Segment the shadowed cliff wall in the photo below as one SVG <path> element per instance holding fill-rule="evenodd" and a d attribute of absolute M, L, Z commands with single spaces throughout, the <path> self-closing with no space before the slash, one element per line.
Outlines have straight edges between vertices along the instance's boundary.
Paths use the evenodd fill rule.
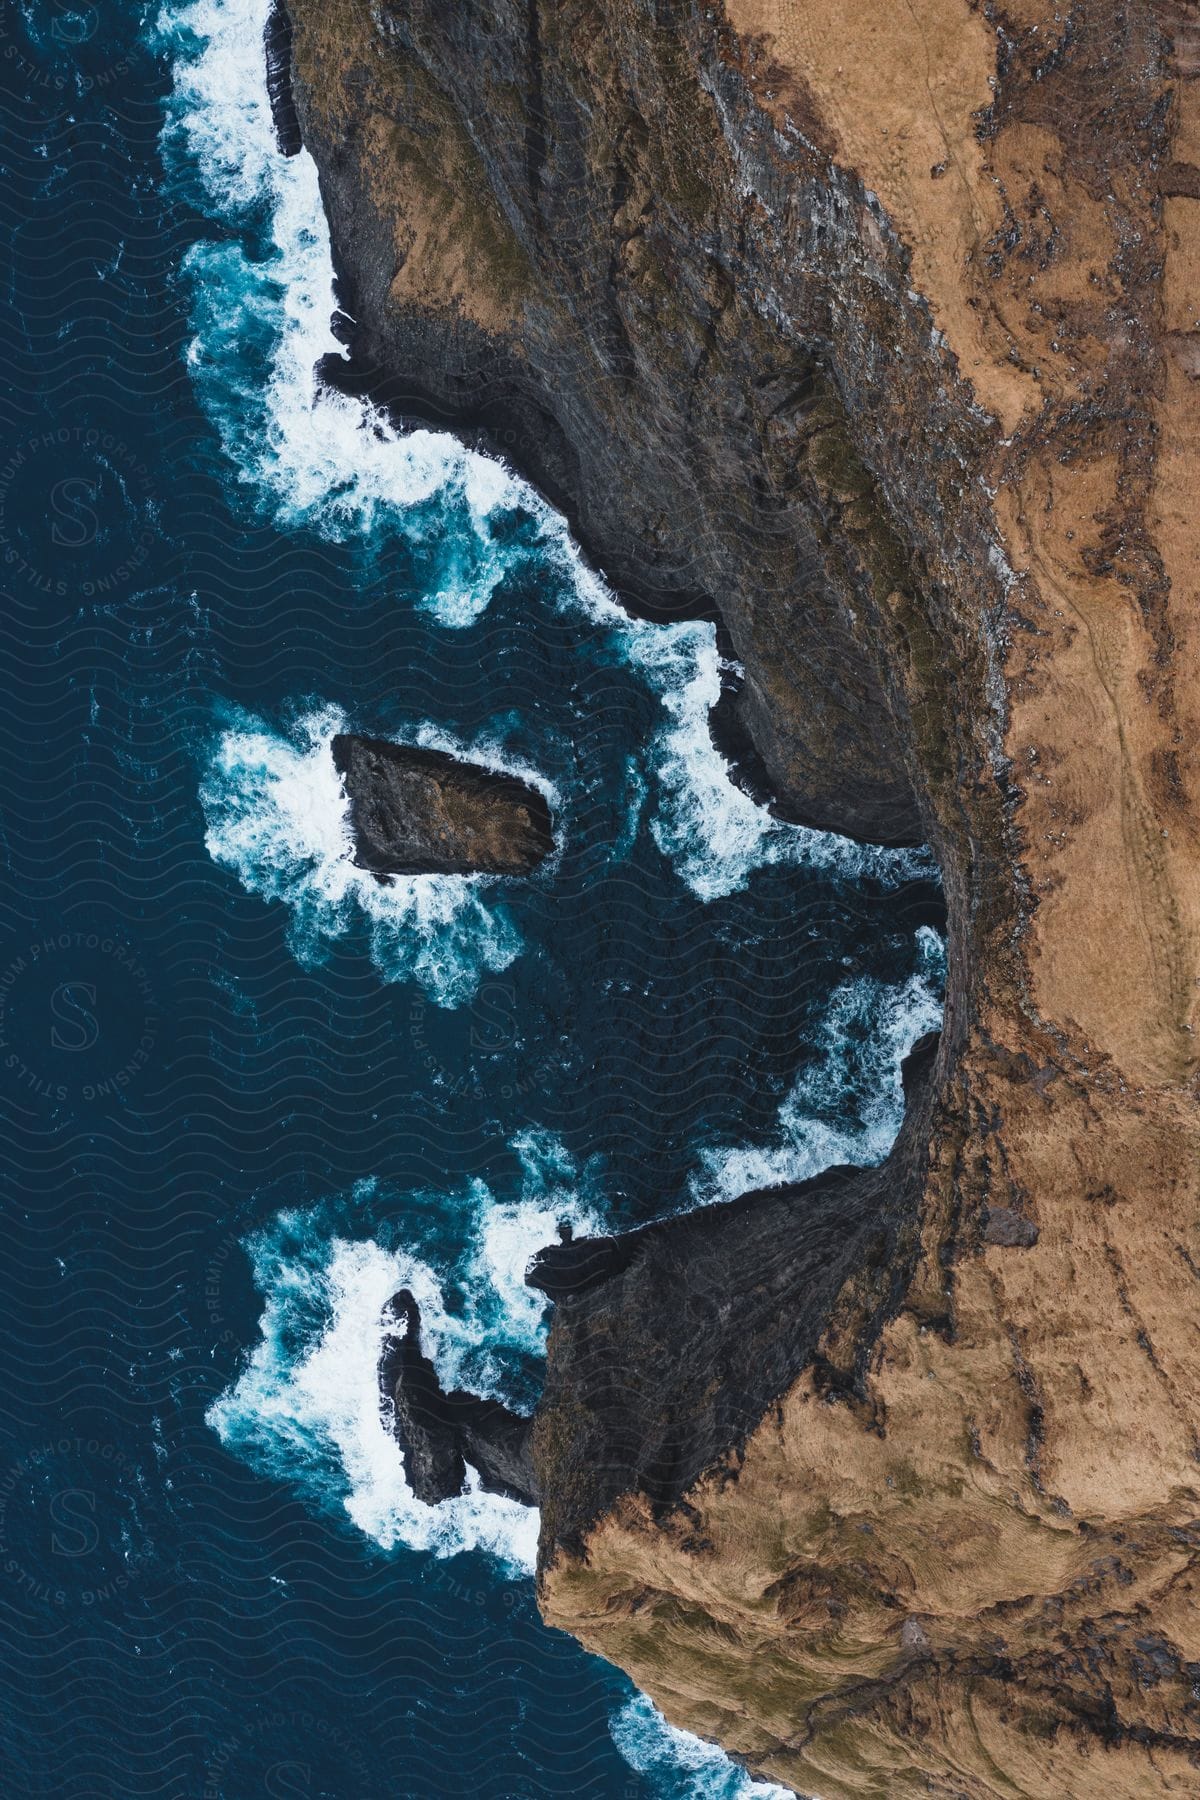
<path fill-rule="evenodd" d="M 641 604 L 718 611 L 746 668 L 740 714 L 786 811 L 879 839 L 928 835 L 943 866 L 950 916 L 950 994 L 933 1084 L 896 1148 L 887 1253 L 838 1270 L 809 1366 L 674 1505 L 639 1481 L 637 1446 L 616 1448 L 600 1514 L 546 1507 L 541 1600 L 547 1616 L 627 1668 L 669 1715 L 797 1787 L 825 1795 L 1137 1795 L 1195 1792 L 1200 1641 L 1194 1595 L 1200 1453 L 1197 1012 L 1200 930 L 1195 519 L 1200 36 L 1191 6 L 863 0 L 441 4 L 291 1 L 296 103 L 331 217 L 359 379 L 450 420 L 482 422 L 567 510 L 607 574 Z M 555 1318 L 539 1460 L 546 1477 L 571 1465 L 613 1372 L 600 1289 Z M 732 1316 L 713 1329 L 711 1382 L 725 1381 Z"/>

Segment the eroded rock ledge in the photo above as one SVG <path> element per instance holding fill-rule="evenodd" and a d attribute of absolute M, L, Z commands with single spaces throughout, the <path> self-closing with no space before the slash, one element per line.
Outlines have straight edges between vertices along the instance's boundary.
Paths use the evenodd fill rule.
<path fill-rule="evenodd" d="M 740 1432 L 735 1310 L 715 1308 L 689 1406 L 742 1444 L 702 1468 L 618 1449 L 599 1488 L 571 1486 L 636 1373 L 619 1340 L 634 1264 L 557 1307 L 533 1452 L 546 1507 L 540 1591 L 545 1616 L 628 1669 L 670 1717 L 802 1792 L 833 1796 L 1120 1797 L 1195 1793 L 1199 1779 L 1200 1117 L 1196 1031 L 1200 973 L 1200 609 L 1196 608 L 1200 229 L 1200 24 L 1183 0 L 911 0 L 564 0 L 290 0 L 296 109 L 330 212 L 359 381 L 444 419 L 482 427 L 563 505 L 609 576 L 645 604 L 719 612 L 746 670 L 739 719 L 792 816 L 883 839 L 924 833 L 939 854 L 950 911 L 947 1017 L 927 1096 L 852 1232 L 886 1222 L 884 1259 L 829 1233 L 826 1256 L 761 1296 L 782 1335 L 807 1308 L 774 1400 Z M 641 1288 L 647 1333 L 665 1332 L 674 1295 Z"/>

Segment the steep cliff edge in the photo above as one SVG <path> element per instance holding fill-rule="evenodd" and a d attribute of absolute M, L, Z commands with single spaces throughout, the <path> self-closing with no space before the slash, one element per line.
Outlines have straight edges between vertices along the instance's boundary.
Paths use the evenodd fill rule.
<path fill-rule="evenodd" d="M 669 1715 L 801 1791 L 831 1796 L 1133 1796 L 1195 1792 L 1200 1781 L 1200 1121 L 1196 1019 L 1200 987 L 1200 615 L 1196 603 L 1200 230 L 1200 22 L 1184 0 L 1006 0 L 711 0 L 290 1 L 297 115 L 321 171 L 361 379 L 403 403 L 484 428 L 560 502 L 609 576 L 642 605 L 719 611 L 746 670 L 739 713 L 786 811 L 868 837 L 929 836 L 942 863 L 950 915 L 950 993 L 937 1063 L 891 1162 L 884 1237 L 845 1267 L 829 1250 L 823 1326 L 775 1401 L 677 1494 L 646 1478 L 645 1440 L 614 1444 L 602 1490 L 578 1495 L 566 1480 L 613 1397 L 645 1410 L 616 1342 L 627 1268 L 557 1308 L 533 1449 L 545 1505 L 541 1597 L 546 1616 L 626 1668 Z M 706 1406 L 720 1418 L 738 1316 L 714 1309 Z M 796 1256 L 797 1307 L 815 1291 Z"/>

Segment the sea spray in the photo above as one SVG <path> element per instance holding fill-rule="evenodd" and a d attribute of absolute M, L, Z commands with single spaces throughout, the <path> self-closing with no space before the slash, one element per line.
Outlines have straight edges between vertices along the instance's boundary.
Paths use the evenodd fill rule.
<path fill-rule="evenodd" d="M 729 1759 L 719 1747 L 670 1725 L 649 1699 L 640 1694 L 629 1701 L 610 1723 L 613 1739 L 625 1760 L 646 1780 L 656 1800 L 795 1800 L 792 1791 L 768 1782 L 755 1781 Z"/>
<path fill-rule="evenodd" d="M 499 1198 L 480 1180 L 457 1196 L 421 1194 L 390 1198 L 373 1182 L 359 1183 L 348 1197 L 305 1212 L 288 1209 L 246 1242 L 254 1279 L 264 1298 L 259 1340 L 234 1384 L 209 1408 L 208 1421 L 228 1448 L 275 1478 L 297 1481 L 318 1505 L 343 1510 L 355 1527 L 385 1549 L 401 1544 L 442 1557 L 473 1549 L 486 1550 L 510 1575 L 531 1571 L 536 1551 L 537 1512 L 515 1501 L 483 1492 L 472 1472 L 468 1492 L 430 1508 L 411 1494 L 378 1379 L 388 1301 L 401 1287 L 411 1290 L 421 1311 L 422 1344 L 446 1387 L 461 1385 L 519 1408 L 532 1404 L 524 1364 L 544 1350 L 546 1302 L 522 1282 L 529 1259 L 567 1223 L 580 1234 L 598 1230 L 598 1219 L 560 1175 L 547 1183 L 530 1139 L 516 1145 L 524 1173 L 518 1195 Z M 366 1215 L 376 1221 L 376 1236 L 351 1235 Z M 459 1225 L 455 1242 L 448 1235 L 448 1218 Z M 400 1222 L 388 1230 L 388 1213 Z"/>
<path fill-rule="evenodd" d="M 314 706 L 297 717 L 288 731 L 277 731 L 252 715 L 234 712 L 211 746 L 199 793 L 207 824 L 205 844 L 213 859 L 232 870 L 249 892 L 288 905 L 288 944 L 301 963 L 311 967 L 324 959 L 331 944 L 359 925 L 367 929 L 373 962 L 385 981 L 416 981 L 436 1004 L 450 1008 L 471 1000 L 485 974 L 507 969 L 521 949 L 520 935 L 500 897 L 503 883 L 485 876 L 430 875 L 377 877 L 355 865 L 348 803 L 329 747 L 334 736 L 348 727 L 344 714 L 335 706 Z M 468 750 L 439 729 L 418 728 L 412 740 L 530 778 L 530 771 L 502 764 L 494 744 Z M 536 777 L 551 800 L 555 789 Z"/>
<path fill-rule="evenodd" d="M 298 1482 L 316 1501 L 332 1507 L 340 1501 L 353 1525 L 386 1549 L 400 1543 L 442 1557 L 470 1549 L 486 1549 L 516 1573 L 530 1568 L 536 1547 L 537 1515 L 515 1502 L 474 1489 L 431 1509 L 416 1500 L 406 1484 L 399 1448 L 381 1409 L 377 1371 L 383 1343 L 382 1313 L 390 1296 L 402 1286 L 412 1290 L 431 1335 L 450 1341 L 456 1325 L 443 1311 L 435 1273 L 416 1259 L 367 1243 L 335 1238 L 309 1254 L 281 1255 L 269 1232 L 249 1244 L 256 1282 L 265 1292 L 260 1343 L 233 1389 L 210 1407 L 207 1420 L 227 1447 L 274 1478 Z M 279 1225 L 294 1235 L 300 1221 L 286 1214 Z"/>
<path fill-rule="evenodd" d="M 832 871 L 845 881 L 871 878 L 891 886 L 933 876 L 936 868 L 927 850 L 897 850 L 857 843 L 834 833 L 813 830 L 775 818 L 735 783 L 727 760 L 712 738 L 709 716 L 721 693 L 721 661 L 714 624 L 702 620 L 662 626 L 638 622 L 625 624 L 619 638 L 630 661 L 657 685 L 666 719 L 652 747 L 659 797 L 651 828 L 661 852 L 671 858 L 680 876 L 702 900 L 711 901 L 746 887 L 753 869 L 778 863 Z"/>
<path fill-rule="evenodd" d="M 667 720 L 646 753 L 659 793 L 651 824 L 656 842 L 700 899 L 710 900 L 743 888 L 755 867 L 782 862 L 898 882 L 934 872 L 926 853 L 867 847 L 775 819 L 738 788 L 708 729 L 708 714 L 721 692 L 715 626 L 697 621 L 661 625 L 629 620 L 598 576 L 581 562 L 563 519 L 500 461 L 467 449 L 446 433 L 399 430 L 372 404 L 328 388 L 316 375 L 322 358 L 346 354 L 331 329 L 336 307 L 329 237 L 312 158 L 279 155 L 264 78 L 262 44 L 267 0 L 200 0 L 160 19 L 160 35 L 175 50 L 175 107 L 165 143 L 175 180 L 221 223 L 221 241 L 196 245 L 185 264 L 195 334 L 189 355 L 193 379 L 242 484 L 281 526 L 303 524 L 364 546 L 397 534 L 424 547 L 426 584 L 418 603 L 446 628 L 468 626 L 488 606 L 505 576 L 518 568 L 553 565 L 560 577 L 557 603 L 611 634 L 617 657 L 660 696 Z"/>
<path fill-rule="evenodd" d="M 158 41 L 173 54 L 174 92 L 163 144 L 169 175 L 180 193 L 220 224 L 220 241 L 197 243 L 184 260 L 194 337 L 187 355 L 194 384 L 251 501 L 283 528 L 307 524 L 330 538 L 369 541 L 376 532 L 404 532 L 433 551 L 436 573 L 420 603 L 445 626 L 465 626 L 481 613 L 514 557 L 522 560 L 554 515 L 497 460 L 470 452 L 447 434 L 423 430 L 401 433 L 373 404 L 332 390 L 317 377 L 321 360 L 346 356 L 331 326 L 337 310 L 331 251 L 315 165 L 305 150 L 286 158 L 279 151 L 265 80 L 263 41 L 267 0 L 200 0 L 158 15 Z M 513 531 L 514 517 L 528 519 L 532 532 Z"/>

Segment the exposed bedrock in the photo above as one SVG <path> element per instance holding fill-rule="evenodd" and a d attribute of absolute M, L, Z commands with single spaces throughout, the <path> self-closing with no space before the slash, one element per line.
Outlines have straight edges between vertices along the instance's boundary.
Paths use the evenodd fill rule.
<path fill-rule="evenodd" d="M 525 1278 L 559 1309 L 558 1353 L 535 1422 L 462 1390 L 446 1391 L 421 1345 L 419 1308 L 407 1289 L 390 1301 L 380 1372 L 381 1393 L 390 1403 L 410 1485 L 419 1499 L 431 1505 L 464 1491 L 466 1462 L 478 1470 L 483 1488 L 544 1505 L 549 1534 L 580 1546 L 586 1530 L 618 1495 L 634 1490 L 668 1513 L 700 1474 L 741 1447 L 770 1404 L 813 1361 L 834 1299 L 850 1273 L 869 1262 L 886 1271 L 892 1260 L 898 1196 L 905 1192 L 909 1172 L 900 1166 L 922 1133 L 911 1128 L 881 1169 L 835 1167 L 808 1181 L 708 1205 L 611 1238 L 565 1238 L 535 1256 Z M 919 1116 L 924 1112 L 936 1035 L 922 1040 L 904 1064 L 905 1089 Z"/>
<path fill-rule="evenodd" d="M 926 835 L 938 851 L 949 908 L 949 997 L 939 1050 L 885 1170 L 793 1200 L 787 1260 L 748 1237 L 749 1286 L 722 1293 L 717 1222 L 689 1247 L 554 1251 L 543 1270 L 559 1289 L 533 1446 L 544 1516 L 540 1594 L 545 1616 L 624 1666 L 670 1717 L 801 1791 L 833 1796 L 1073 1797 L 1193 1794 L 1200 1779 L 1200 1615 L 1196 1603 L 1200 1466 L 1200 1119 L 1196 1030 L 1200 983 L 1200 654 L 1196 271 L 1200 266 L 1200 25 L 1183 0 L 910 0 L 459 0 L 291 0 L 295 104 L 329 212 L 357 381 L 459 425 L 480 425 L 563 506 L 611 580 L 640 604 L 718 613 L 745 669 L 735 721 L 791 815 L 879 839 Z M 691 1360 L 681 1389 L 656 1394 L 676 1347 Z M 588 1256 L 602 1273 L 569 1293 Z M 698 1299 L 676 1304 L 686 1265 Z"/>
<path fill-rule="evenodd" d="M 897 548 L 871 508 L 858 505 L 861 529 L 836 544 L 802 487 L 815 480 L 833 513 L 861 501 L 871 485 L 839 431 L 815 339 L 785 343 L 733 293 L 721 253 L 720 230 L 708 241 L 700 214 L 713 185 L 736 179 L 723 148 L 693 104 L 694 80 L 673 20 L 647 32 L 637 93 L 568 61 L 571 41 L 596 30 L 600 8 L 534 9 L 510 2 L 496 7 L 382 9 L 376 31 L 366 5 L 295 11 L 302 29 L 296 92 L 321 172 L 359 380 L 397 405 L 481 428 L 563 507 L 611 582 L 639 608 L 668 614 L 721 612 L 748 673 L 740 703 L 785 809 L 812 822 L 885 842 L 924 837 L 894 713 L 895 695 L 868 625 L 862 595 L 891 580 Z M 659 167 L 655 112 L 690 108 L 671 170 Z M 797 464 L 797 446 L 812 447 L 815 475 Z M 396 171 L 407 190 L 397 210 Z M 645 27 L 630 7 L 627 27 Z M 657 192 L 665 172 L 673 197 Z"/>
<path fill-rule="evenodd" d="M 369 737 L 341 733 L 332 739 L 332 754 L 348 798 L 356 862 L 378 875 L 431 873 L 520 875 L 530 873 L 554 847 L 550 807 L 541 792 L 519 779 L 462 760 L 446 753 Z"/>
<path fill-rule="evenodd" d="M 434 1365 L 421 1349 L 419 1308 L 411 1292 L 402 1289 L 389 1304 L 385 1341 L 380 1366 L 381 1396 L 391 1402 L 395 1433 L 401 1447 L 407 1480 L 418 1500 L 433 1506 L 466 1490 L 468 1462 L 477 1473 L 484 1488 L 535 1505 L 537 1490 L 530 1446 L 531 1421 L 500 1404 L 459 1389 L 443 1390 Z"/>
<path fill-rule="evenodd" d="M 917 1046 L 904 1068 L 910 1127 L 882 1168 L 832 1167 L 813 1179 L 707 1206 L 612 1238 L 580 1239 L 547 1247 L 533 1261 L 526 1280 L 556 1301 L 554 1349 L 533 1435 L 546 1541 L 582 1551 L 588 1529 L 621 1494 L 642 1495 L 654 1516 L 669 1515 L 698 1478 L 716 1465 L 732 1477 L 745 1442 L 770 1406 L 818 1356 L 833 1305 L 849 1278 L 868 1266 L 888 1277 L 911 1176 L 907 1164 L 927 1125 L 928 1075 L 938 1040 L 932 1035 Z M 839 1388 L 845 1377 L 823 1368 L 821 1378 Z"/>
<path fill-rule="evenodd" d="M 293 27 L 290 14 L 284 0 L 272 0 L 264 30 L 264 51 L 267 88 L 277 145 L 283 156 L 297 155 L 303 145 L 291 80 Z"/>

